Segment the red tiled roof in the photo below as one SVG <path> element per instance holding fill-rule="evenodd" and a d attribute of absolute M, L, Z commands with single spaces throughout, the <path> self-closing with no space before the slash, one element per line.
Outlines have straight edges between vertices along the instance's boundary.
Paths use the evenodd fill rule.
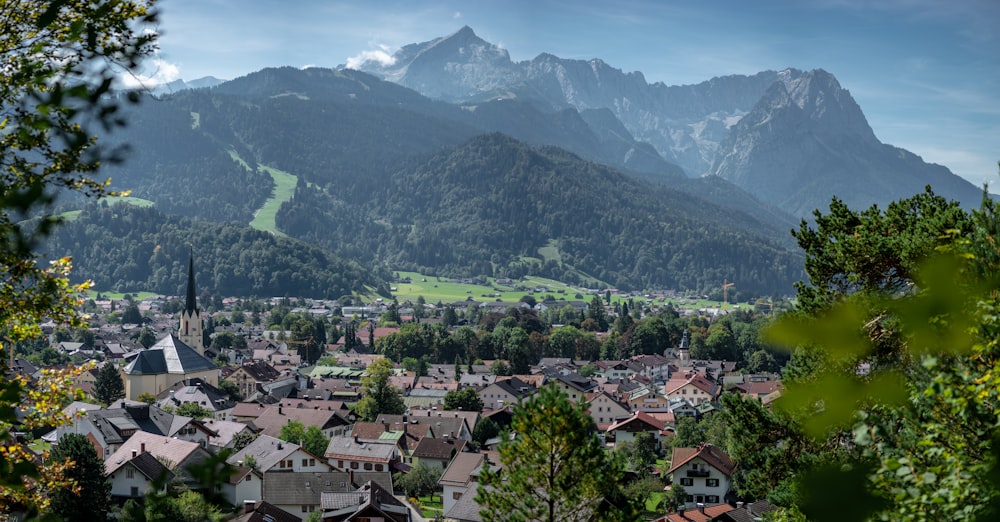
<path fill-rule="evenodd" d="M 735 467 L 735 465 L 728 455 L 716 446 L 709 444 L 703 444 L 696 448 L 674 448 L 670 467 L 667 471 L 668 474 L 673 472 L 681 466 L 696 458 L 701 459 L 727 476 L 731 476 Z"/>

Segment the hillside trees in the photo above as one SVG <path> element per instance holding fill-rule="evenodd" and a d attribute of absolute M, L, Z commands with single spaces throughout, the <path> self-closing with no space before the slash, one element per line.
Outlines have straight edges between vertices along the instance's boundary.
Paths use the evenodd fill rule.
<path fill-rule="evenodd" d="M 515 438 L 501 437 L 500 459 L 503 466 L 500 470 L 483 469 L 475 499 L 482 509 L 480 515 L 484 521 L 633 520 L 638 515 L 636 499 L 623 499 L 616 491 L 622 478 L 622 464 L 604 450 L 594 432 L 593 422 L 584 411 L 585 405 L 574 405 L 555 385 L 549 385 L 515 408 L 511 428 Z"/>
<path fill-rule="evenodd" d="M 119 100 L 108 95 L 116 74 L 136 68 L 139 60 L 152 51 L 157 34 L 140 30 L 143 24 L 156 21 L 149 2 L 108 0 L 91 2 L 69 0 L 34 1 L 0 0 L 0 16 L 5 30 L 0 42 L 0 104 L 4 112 L 0 142 L 0 290 L 0 333 L 9 351 L 17 341 L 40 335 L 43 317 L 75 328 L 83 325 L 75 309 L 87 284 L 72 285 L 68 278 L 72 263 L 66 258 L 47 263 L 38 256 L 38 241 L 52 232 L 58 221 L 52 211 L 56 196 L 68 194 L 99 197 L 109 193 L 107 183 L 94 177 L 101 164 L 115 160 L 120 151 L 100 147 L 93 135 L 95 126 L 107 130 L 124 123 L 116 117 Z M 28 430 L 67 421 L 59 414 L 64 400 L 74 396 L 67 383 L 72 372 L 45 370 L 38 388 L 28 390 L 23 378 L 5 379 L 0 385 L 0 511 L 24 509 L 30 513 L 47 509 L 50 491 L 73 487 L 65 478 L 65 464 L 50 461 L 39 468 L 33 454 L 11 441 L 13 425 Z M 19 419 L 14 410 L 26 406 L 27 417 Z"/>

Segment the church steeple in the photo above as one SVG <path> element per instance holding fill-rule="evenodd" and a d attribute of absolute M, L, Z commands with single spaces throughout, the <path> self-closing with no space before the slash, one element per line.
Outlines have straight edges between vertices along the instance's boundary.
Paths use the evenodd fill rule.
<path fill-rule="evenodd" d="M 195 278 L 193 264 L 193 251 L 189 257 L 189 270 L 187 288 L 185 312 L 190 313 L 188 314 L 198 313 L 195 288 Z"/>
<path fill-rule="evenodd" d="M 205 350 L 203 340 L 202 324 L 196 300 L 195 281 L 193 262 L 193 251 L 189 258 L 189 270 L 185 308 L 181 313 L 178 331 L 178 337 L 183 343 L 197 351 L 199 354 L 204 355 Z"/>

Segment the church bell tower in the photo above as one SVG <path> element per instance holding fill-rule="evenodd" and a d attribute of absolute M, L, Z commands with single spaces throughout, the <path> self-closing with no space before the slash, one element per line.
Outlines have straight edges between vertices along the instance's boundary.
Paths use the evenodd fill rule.
<path fill-rule="evenodd" d="M 189 275 L 187 288 L 185 308 L 181 313 L 179 326 L 178 337 L 182 342 L 204 356 L 203 333 L 200 312 L 197 308 L 195 286 L 195 278 L 193 264 L 193 252 L 189 259 Z"/>

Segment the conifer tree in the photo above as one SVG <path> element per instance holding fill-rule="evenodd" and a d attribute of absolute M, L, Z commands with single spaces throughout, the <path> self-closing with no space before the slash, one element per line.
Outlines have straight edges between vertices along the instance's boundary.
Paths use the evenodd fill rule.
<path fill-rule="evenodd" d="M 111 485 L 105 474 L 104 462 L 98 456 L 95 448 L 85 436 L 73 433 L 63 435 L 50 454 L 50 459 L 56 462 L 73 462 L 66 468 L 65 477 L 76 481 L 76 488 L 59 488 L 51 493 L 50 512 L 63 520 L 91 521 L 106 521 L 109 513 Z"/>
<path fill-rule="evenodd" d="M 638 514 L 637 505 L 643 499 L 624 499 L 619 489 L 623 474 L 621 462 L 605 451 L 595 433 L 592 419 L 585 412 L 585 404 L 574 405 L 558 387 L 550 385 L 543 388 L 534 396 L 515 408 L 510 430 L 516 435 L 513 439 L 503 435 L 500 450 L 501 470 L 484 469 L 481 475 L 476 500 L 482 509 L 480 515 L 484 522 L 509 521 L 594 521 L 635 520 Z"/>
<path fill-rule="evenodd" d="M 95 398 L 102 403 L 108 404 L 125 397 L 125 390 L 122 378 L 114 363 L 107 363 L 99 369 L 94 385 L 94 390 Z"/>

